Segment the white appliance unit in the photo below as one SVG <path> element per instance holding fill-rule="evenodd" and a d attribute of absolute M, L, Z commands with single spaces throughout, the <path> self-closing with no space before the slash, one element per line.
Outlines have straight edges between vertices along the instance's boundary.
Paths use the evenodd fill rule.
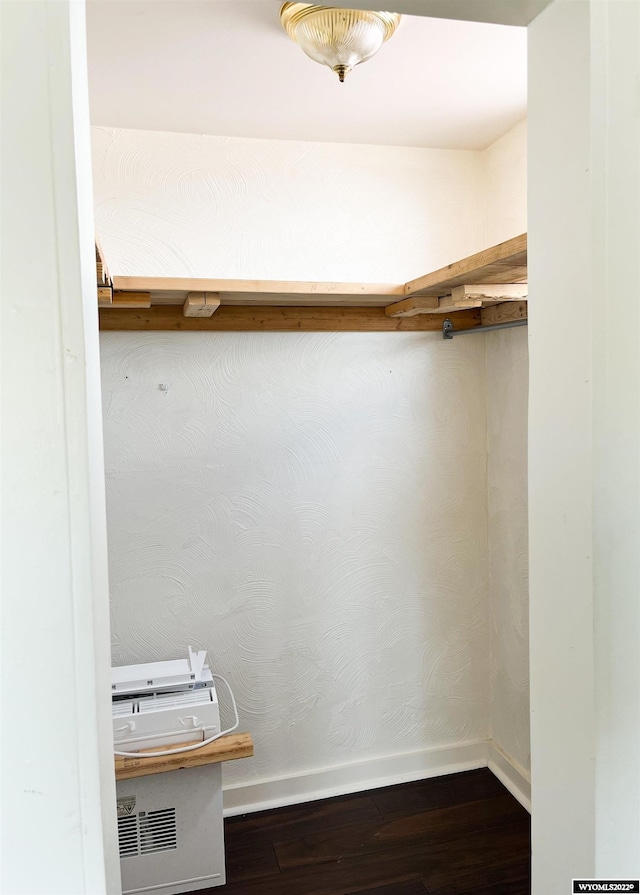
<path fill-rule="evenodd" d="M 226 884 L 225 865 L 221 764 L 212 764 L 119 781 L 117 787 L 118 830 L 123 895 L 152 892 L 156 895 L 173 895 Z"/>
<path fill-rule="evenodd" d="M 179 744 L 195 743 L 220 733 L 220 717 L 216 688 L 212 686 L 204 689 L 184 693 L 176 692 L 119 700 L 112 703 L 112 714 L 115 750 L 127 752 L 160 747 L 169 749 Z"/>
<path fill-rule="evenodd" d="M 221 732 L 218 700 L 212 674 L 207 664 L 205 651 L 196 652 L 189 646 L 188 659 L 116 667 L 112 667 L 112 715 L 115 751 L 130 752 L 158 747 L 169 748 L 177 744 L 196 743 Z"/>
<path fill-rule="evenodd" d="M 225 884 L 225 867 L 221 764 L 179 769 L 118 781 L 116 785 L 119 846 L 123 895 L 152 892 L 156 895 L 173 895 Z M 196 652 L 189 648 L 189 659 L 112 668 L 112 711 L 115 751 L 128 753 L 153 748 L 170 749 L 179 744 L 195 744 L 221 732 L 217 693 L 204 651 Z M 132 757 L 137 767 L 145 759 Z"/>

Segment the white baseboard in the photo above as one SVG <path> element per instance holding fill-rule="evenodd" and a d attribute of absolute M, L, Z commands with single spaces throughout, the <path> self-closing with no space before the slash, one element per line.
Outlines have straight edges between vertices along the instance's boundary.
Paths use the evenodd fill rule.
<path fill-rule="evenodd" d="M 454 746 L 401 754 L 335 767 L 253 782 L 227 785 L 223 792 L 224 816 L 231 816 L 291 805 L 347 794 L 484 767 L 488 767 L 518 801 L 531 812 L 531 789 L 529 774 L 493 741 L 489 740 L 461 744 Z"/>
<path fill-rule="evenodd" d="M 230 816 L 300 803 L 458 772 L 487 766 L 487 741 L 479 741 L 433 750 L 425 750 L 379 758 L 342 766 L 301 773 L 269 780 L 229 785 L 223 789 L 224 816 Z"/>
<path fill-rule="evenodd" d="M 492 772 L 529 813 L 531 813 L 531 787 L 530 774 L 510 756 L 500 748 L 494 740 L 488 740 L 488 767 Z"/>

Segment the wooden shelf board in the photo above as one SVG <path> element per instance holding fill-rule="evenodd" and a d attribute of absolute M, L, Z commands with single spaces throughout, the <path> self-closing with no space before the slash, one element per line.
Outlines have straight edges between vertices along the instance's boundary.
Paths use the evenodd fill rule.
<path fill-rule="evenodd" d="M 527 281 L 527 234 L 525 233 L 426 275 L 408 282 L 405 286 L 405 296 L 444 296 L 451 293 L 454 287 L 469 284 L 488 284 L 515 283 Z"/>
<path fill-rule="evenodd" d="M 448 315 L 466 309 L 484 309 L 504 304 L 526 304 L 527 299 L 514 299 L 508 298 L 501 301 L 492 298 L 486 301 L 479 299 L 467 299 L 455 301 L 455 295 L 438 298 L 432 297 L 410 297 L 400 302 L 385 307 L 385 314 L 393 319 L 413 317 L 419 314 Z"/>
<path fill-rule="evenodd" d="M 211 317 L 184 317 L 181 307 L 163 305 L 137 310 L 110 308 L 101 308 L 99 314 L 101 331 L 139 331 L 150 330 L 173 331 L 265 331 L 322 332 L 339 331 L 364 332 L 441 331 L 443 319 L 436 315 L 423 315 L 407 318 L 391 318 L 386 316 L 383 307 L 323 307 L 223 306 Z M 451 315 L 459 330 L 480 325 L 480 309 L 456 311 Z"/>
<path fill-rule="evenodd" d="M 157 774 L 189 767 L 193 767 L 250 757 L 254 754 L 253 741 L 249 733 L 244 732 L 225 736 L 198 749 L 171 756 L 154 756 L 153 752 L 163 751 L 161 747 L 149 751 L 148 756 L 132 757 L 114 756 L 116 781 Z M 177 745 L 169 748 L 181 748 Z"/>
<path fill-rule="evenodd" d="M 219 297 L 222 306 L 249 306 L 296 307 L 300 306 L 321 307 L 385 307 L 398 299 L 398 295 L 341 295 L 337 297 L 333 294 L 268 293 L 219 292 Z M 151 290 L 151 306 L 182 306 L 189 293 L 183 290 Z"/>
<path fill-rule="evenodd" d="M 183 302 L 187 293 L 201 291 L 218 293 L 223 304 L 235 300 L 239 302 L 263 304 L 291 302 L 296 305 L 307 303 L 317 304 L 331 301 L 337 304 L 349 305 L 356 301 L 364 301 L 368 305 L 375 303 L 371 299 L 375 299 L 382 304 L 388 304 L 393 297 L 401 298 L 404 294 L 404 284 L 346 283 L 291 281 L 238 280 L 201 278 L 179 278 L 116 276 L 112 278 L 114 290 L 144 291 L 152 293 L 152 303 L 159 301 L 166 302 L 168 293 L 181 293 Z"/>
<path fill-rule="evenodd" d="M 498 304 L 482 309 L 481 314 L 482 325 L 491 325 L 504 323 L 528 318 L 528 306 L 527 301 L 512 301 Z"/>
<path fill-rule="evenodd" d="M 475 325 L 480 315 L 481 301 L 456 302 L 448 298 L 456 287 L 521 283 L 527 280 L 527 233 L 514 238 L 402 285 L 371 283 L 345 283 L 123 276 L 113 276 L 113 306 L 101 310 L 101 328 L 105 330 L 137 330 L 150 329 L 173 330 L 249 330 L 354 331 L 437 330 L 440 326 L 437 319 L 430 323 L 422 317 L 477 312 L 475 317 L 460 318 L 458 326 Z M 217 293 L 221 306 L 212 319 L 195 318 L 187 324 L 180 311 L 190 292 Z M 124 306 L 126 293 L 148 293 L 151 307 L 145 314 L 115 308 L 118 303 Z"/>

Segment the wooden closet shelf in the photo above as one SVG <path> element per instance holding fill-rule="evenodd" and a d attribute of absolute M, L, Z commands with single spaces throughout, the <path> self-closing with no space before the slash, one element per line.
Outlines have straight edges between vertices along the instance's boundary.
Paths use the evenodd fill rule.
<path fill-rule="evenodd" d="M 440 329 L 443 323 L 427 318 L 444 314 L 455 316 L 457 329 L 480 325 L 480 308 L 494 305 L 499 308 L 504 300 L 523 301 L 527 290 L 516 290 L 515 285 L 525 283 L 527 276 L 527 237 L 526 233 L 403 284 L 345 283 L 118 276 L 108 279 L 102 253 L 97 264 L 98 294 L 101 330 L 357 331 L 431 331 Z M 195 310 L 195 292 L 207 297 L 200 303 L 209 308 L 207 317 Z M 478 288 L 487 285 L 486 295 Z"/>
<path fill-rule="evenodd" d="M 100 329 L 104 331 L 233 331 L 238 332 L 261 331 L 284 332 L 378 332 L 441 331 L 442 319 L 432 315 L 398 318 L 386 316 L 384 307 L 322 307 L 222 306 L 210 317 L 184 316 L 182 307 L 164 306 L 151 306 L 145 310 L 130 310 L 119 308 L 100 308 Z M 455 312 L 452 316 L 459 330 L 480 325 L 480 308 Z"/>
<path fill-rule="evenodd" d="M 429 296 L 440 297 L 451 293 L 455 287 L 470 284 L 503 284 L 524 282 L 527 278 L 527 234 L 525 233 L 442 268 L 436 271 L 405 283 L 405 296 Z"/>

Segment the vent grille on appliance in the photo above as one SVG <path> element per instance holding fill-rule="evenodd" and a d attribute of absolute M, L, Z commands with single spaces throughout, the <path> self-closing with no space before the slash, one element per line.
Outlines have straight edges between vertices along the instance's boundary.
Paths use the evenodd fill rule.
<path fill-rule="evenodd" d="M 130 857 L 168 850 L 177 848 L 176 808 L 167 808 L 118 818 L 119 852 L 121 858 Z"/>
<path fill-rule="evenodd" d="M 139 855 L 138 834 L 138 820 L 137 815 L 131 815 L 118 818 L 119 853 L 121 858 Z"/>
<path fill-rule="evenodd" d="M 167 694 L 154 697 L 140 699 L 139 704 L 139 711 L 141 714 L 173 708 L 178 708 L 185 705 L 189 706 L 197 704 L 206 704 L 212 702 L 212 695 L 209 689 L 204 689 L 199 691 L 191 691 L 187 693 L 179 694 Z"/>

